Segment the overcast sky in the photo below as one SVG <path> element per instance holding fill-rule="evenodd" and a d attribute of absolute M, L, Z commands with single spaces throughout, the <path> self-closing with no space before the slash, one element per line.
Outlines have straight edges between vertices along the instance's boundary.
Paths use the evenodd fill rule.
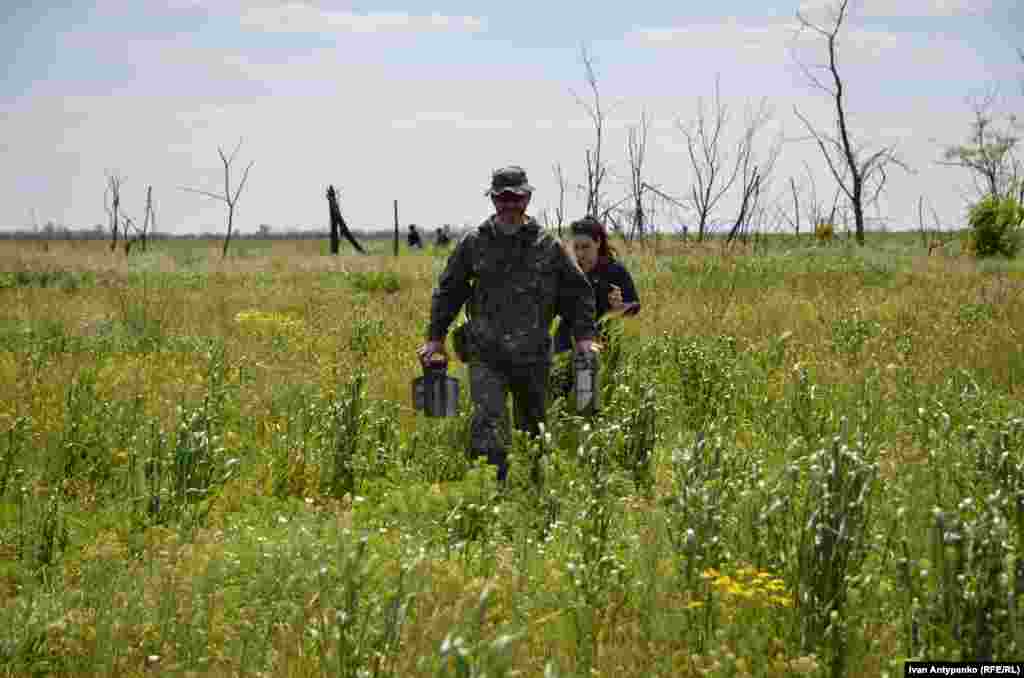
<path fill-rule="evenodd" d="M 45 9 L 46 2 L 5 1 L 0 12 L 0 52 L 8 65 L 0 99 L 0 230 L 53 221 L 77 228 L 104 222 L 105 171 L 123 175 L 122 202 L 129 215 L 142 217 L 146 185 L 152 184 L 160 231 L 181 232 L 223 228 L 225 205 L 178 187 L 223 191 L 223 170 L 216 148 L 232 149 L 243 139 L 234 167 L 235 176 L 255 161 L 235 217 L 240 229 L 327 227 L 326 185 L 335 184 L 347 223 L 357 229 L 388 227 L 397 198 L 401 223 L 475 225 L 491 211 L 484 194 L 492 168 L 508 164 L 524 165 L 536 190 L 530 210 L 536 215 L 558 204 L 552 165 L 559 161 L 573 184 L 584 181 L 584 151 L 594 135 L 585 111 L 572 94 L 588 96 L 579 45 L 589 45 L 609 119 L 604 152 L 610 163 L 609 195 L 627 192 L 626 130 L 645 109 L 652 117 L 645 174 L 668 194 L 686 197 L 693 181 L 680 125 L 690 124 L 702 97 L 707 105 L 717 75 L 734 123 L 729 136 L 739 134 L 745 105 L 765 98 L 775 117 L 759 144 L 762 155 L 776 132 L 786 139 L 768 194 L 770 204 L 787 191 L 790 175 L 807 187 L 805 161 L 811 166 L 819 195 L 833 187 L 821 157 L 807 140 L 793 107 L 824 129 L 832 125 L 828 98 L 809 85 L 796 60 L 812 65 L 823 60 L 820 42 L 794 32 L 799 1 L 768 3 L 759 0 L 594 2 L 521 0 L 501 5 L 455 0 L 348 3 L 332 0 L 281 3 L 270 0 L 84 0 Z M 893 143 L 914 174 L 893 169 L 880 213 L 894 228 L 916 224 L 917 199 L 923 194 L 948 225 L 961 225 L 969 177 L 961 171 L 935 165 L 943 145 L 963 140 L 972 117 L 966 97 L 996 84 L 1002 96 L 998 110 L 1024 114 L 1023 71 L 1015 48 L 1024 46 L 1024 6 L 1016 0 L 854 0 L 839 52 L 854 137 L 868 150 Z M 568 218 L 582 217 L 583 197 L 571 191 L 567 201 Z M 805 1 L 803 12 L 823 19 L 823 0 Z M 692 215 L 661 211 L 656 221 L 692 221 Z M 717 216 L 723 222 L 734 216 L 731 198 Z"/>

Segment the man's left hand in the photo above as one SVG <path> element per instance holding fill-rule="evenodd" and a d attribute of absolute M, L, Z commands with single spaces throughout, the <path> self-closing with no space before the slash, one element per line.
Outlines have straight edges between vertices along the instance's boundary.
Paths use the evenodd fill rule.
<path fill-rule="evenodd" d="M 592 339 L 584 339 L 576 342 L 576 351 L 585 353 L 590 352 L 599 353 L 602 348 L 601 344 Z"/>

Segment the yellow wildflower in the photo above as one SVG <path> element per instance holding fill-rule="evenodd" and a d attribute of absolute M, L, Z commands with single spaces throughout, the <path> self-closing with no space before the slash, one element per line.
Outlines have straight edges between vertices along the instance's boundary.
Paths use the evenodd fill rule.
<path fill-rule="evenodd" d="M 803 656 L 791 661 L 790 666 L 791 670 L 800 674 L 814 672 L 817 668 L 817 663 L 815 658 L 812 654 L 807 656 Z"/>

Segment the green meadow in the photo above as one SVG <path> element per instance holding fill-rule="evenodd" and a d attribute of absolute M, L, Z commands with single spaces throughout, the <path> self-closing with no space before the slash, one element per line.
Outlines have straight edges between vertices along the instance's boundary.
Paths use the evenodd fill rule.
<path fill-rule="evenodd" d="M 111 253 L 104 242 L 6 241 L 0 247 L 0 676 L 678 677 L 900 676 L 906 659 L 1019 659 L 1024 653 L 1024 265 L 956 255 L 956 242 L 930 256 L 914 234 L 870 234 L 865 248 L 778 236 L 730 249 L 669 239 L 615 243 L 644 301 L 642 314 L 608 328 L 612 339 L 601 355 L 604 409 L 594 418 L 576 417 L 564 399 L 552 402 L 543 439 L 514 436 L 510 487 L 498 493 L 491 468 L 466 461 L 469 399 L 465 365 L 452 363 L 463 389 L 461 416 L 430 420 L 410 407 L 410 381 L 420 373 L 414 354 L 427 328 L 431 290 L 447 258 L 433 249 L 391 257 L 389 242 L 371 242 L 371 254 L 331 256 L 318 241 L 237 241 L 226 260 L 214 241 L 156 242 L 146 252 Z M 530 483 L 528 468 L 538 458 L 543 484 Z"/>

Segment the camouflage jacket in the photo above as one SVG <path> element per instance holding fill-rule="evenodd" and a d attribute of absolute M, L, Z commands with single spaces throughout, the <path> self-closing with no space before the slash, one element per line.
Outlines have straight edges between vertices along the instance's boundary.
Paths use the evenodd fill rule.
<path fill-rule="evenodd" d="M 549 361 L 552 353 L 551 324 L 556 314 L 571 328 L 575 338 L 595 337 L 595 308 L 593 292 L 585 275 L 557 239 L 542 231 L 531 217 L 514 236 L 503 235 L 493 224 L 492 217 L 461 239 L 450 257 L 433 293 L 429 337 L 442 341 L 463 304 L 467 304 L 468 336 L 475 358 L 491 363 L 524 364 Z"/>

